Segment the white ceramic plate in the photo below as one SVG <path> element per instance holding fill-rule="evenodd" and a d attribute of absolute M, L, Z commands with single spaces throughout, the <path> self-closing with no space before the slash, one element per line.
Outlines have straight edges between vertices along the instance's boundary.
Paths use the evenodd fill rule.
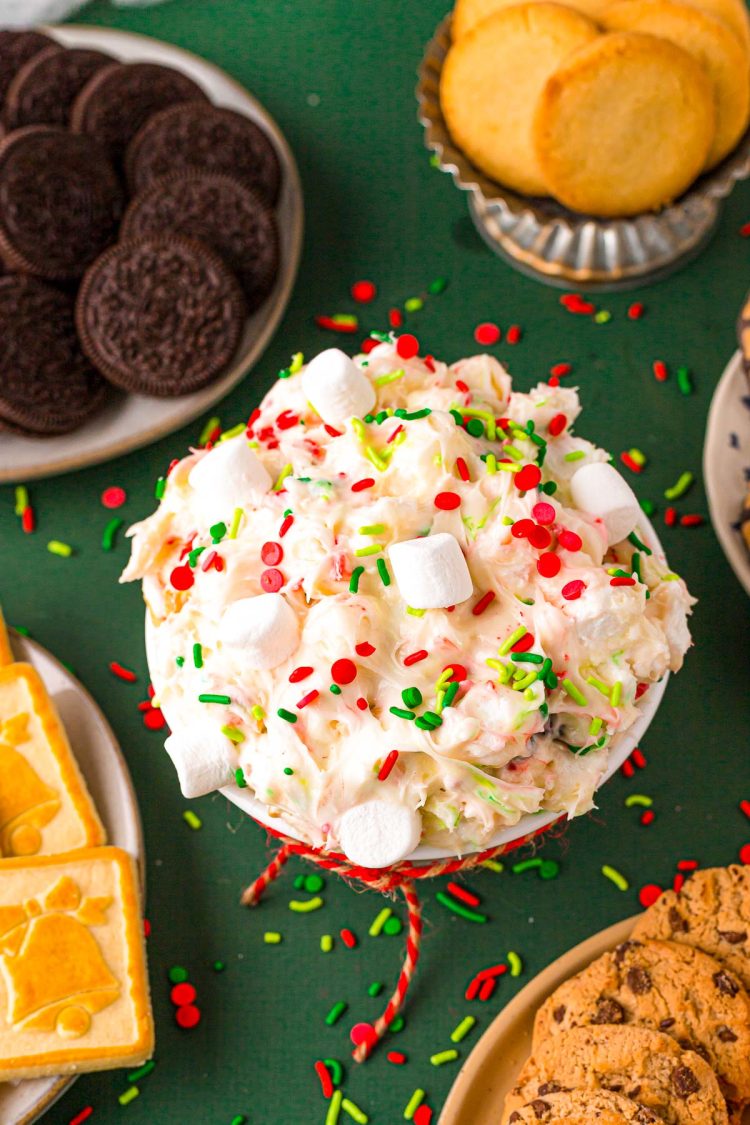
<path fill-rule="evenodd" d="M 669 678 L 669 673 L 660 682 L 652 685 L 639 705 L 640 716 L 630 729 L 612 738 L 610 745 L 608 766 L 600 784 L 602 785 L 616 773 L 644 736 L 660 704 Z M 282 817 L 269 818 L 267 806 L 251 795 L 247 789 L 240 789 L 235 786 L 228 786 L 220 790 L 225 797 L 257 821 L 278 832 L 297 838 L 296 830 Z M 560 818 L 560 813 L 527 814 L 515 825 L 499 831 L 487 844 L 487 848 L 511 844 L 542 830 Z M 411 861 L 420 862 L 454 856 L 449 849 L 421 845 L 407 858 Z M 639 522 L 639 532 L 647 545 L 663 556 L 663 549 L 651 523 L 644 515 Z M 150 652 L 154 631 L 147 612 L 145 630 L 147 658 L 151 666 Z"/>
<path fill-rule="evenodd" d="M 282 172 L 282 188 L 276 211 L 280 237 L 280 266 L 275 288 L 260 308 L 248 319 L 238 354 L 226 374 L 199 392 L 173 399 L 119 394 L 104 410 L 72 434 L 42 439 L 29 439 L 5 432 L 0 435 L 0 483 L 45 477 L 107 460 L 152 442 L 194 420 L 223 398 L 245 375 L 258 360 L 274 332 L 289 301 L 301 252 L 303 224 L 303 202 L 299 176 L 291 150 L 275 122 L 258 102 L 230 76 L 207 61 L 174 46 L 144 36 L 102 28 L 71 25 L 44 29 L 65 46 L 98 48 L 124 61 L 147 61 L 163 64 L 184 72 L 203 88 L 214 103 L 243 113 L 262 127 L 277 150 Z"/>
<path fill-rule="evenodd" d="M 724 552 L 736 576 L 748 594 L 750 594 L 750 556 L 740 533 L 736 527 L 750 482 L 745 474 L 750 468 L 750 389 L 738 350 L 726 367 L 714 393 L 708 416 L 703 461 L 704 478 L 712 524 Z"/>
<path fill-rule="evenodd" d="M 106 829 L 109 842 L 126 850 L 138 860 L 142 879 L 144 854 L 141 822 L 134 790 L 125 760 L 107 720 L 89 693 L 60 663 L 38 644 L 11 631 L 11 642 L 16 659 L 31 663 L 40 675 L 58 710 L 77 760 Z M 0 1122 L 4 1125 L 29 1125 L 45 1112 L 75 1079 L 51 1077 L 22 1082 L 15 1085 L 8 1083 L 0 1084 Z"/>

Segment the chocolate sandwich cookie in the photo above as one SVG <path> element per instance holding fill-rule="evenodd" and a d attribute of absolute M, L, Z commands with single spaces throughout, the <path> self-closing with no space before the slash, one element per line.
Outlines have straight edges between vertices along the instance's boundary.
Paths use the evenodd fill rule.
<path fill-rule="evenodd" d="M 67 126 L 73 102 L 81 90 L 97 71 L 114 62 L 111 56 L 96 50 L 76 48 L 62 50 L 56 46 L 50 46 L 36 54 L 17 72 L 8 89 L 3 110 L 3 122 L 7 131 L 33 124 L 47 124 Z"/>
<path fill-rule="evenodd" d="M 72 131 L 91 135 L 104 147 L 115 162 L 122 158 L 129 143 L 141 127 L 153 114 L 175 104 L 190 101 L 207 102 L 207 96 L 197 84 L 180 71 L 153 63 L 115 63 L 95 74 L 81 91 L 73 103 L 70 119 Z"/>
<path fill-rule="evenodd" d="M 211 105 L 186 103 L 157 113 L 135 136 L 126 156 L 126 173 L 132 192 L 139 191 L 155 179 L 174 171 L 190 168 L 206 172 L 225 173 L 241 180 L 272 206 L 276 203 L 280 185 L 280 165 L 274 146 L 263 130 L 247 117 L 230 109 Z"/>
<path fill-rule="evenodd" d="M 100 147 L 89 137 L 72 135 L 63 128 L 50 126 L 30 126 L 10 134 L 0 144 L 0 252 L 11 270 L 32 274 L 52 280 L 66 281 L 78 279 L 88 266 L 116 237 L 124 203 L 123 191 L 115 171 Z"/>
<path fill-rule="evenodd" d="M 11 82 L 22 66 L 30 59 L 44 49 L 55 47 L 58 51 L 62 50 L 52 38 L 40 32 L 29 30 L 20 31 L 6 30 L 0 30 L 0 100 L 4 99 Z"/>
<path fill-rule="evenodd" d="M 109 392 L 108 385 L 83 354 L 76 334 L 73 296 L 36 279 L 9 275 L 0 278 L 0 419 L 9 429 L 25 431 L 36 436 L 49 436 L 66 433 L 77 428 L 103 405 Z"/>
<path fill-rule="evenodd" d="M 75 314 L 83 351 L 110 382 L 126 391 L 164 397 L 178 396 L 200 389 L 222 373 L 237 349 L 245 321 L 244 299 L 238 281 L 218 254 L 201 242 L 171 233 L 118 243 L 107 251 L 88 269 L 79 291 Z"/>
<path fill-rule="evenodd" d="M 236 274 L 245 294 L 248 312 L 259 306 L 271 290 L 278 270 L 279 246 L 277 227 L 273 211 L 240 181 L 227 176 L 188 171 L 156 180 L 137 195 L 128 207 L 121 228 L 121 238 L 135 239 L 172 230 L 190 237 L 195 237 L 213 247 Z"/>

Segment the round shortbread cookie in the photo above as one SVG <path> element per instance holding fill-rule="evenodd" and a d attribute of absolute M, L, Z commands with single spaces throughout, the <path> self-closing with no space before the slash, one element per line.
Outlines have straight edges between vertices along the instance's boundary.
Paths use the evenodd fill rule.
<path fill-rule="evenodd" d="M 458 40 L 484 20 L 496 12 L 507 7 L 518 4 L 519 0 L 457 0 L 452 15 L 451 32 L 454 40 Z M 565 6 L 571 8 L 597 22 L 609 5 L 609 0 L 555 0 Z M 537 0 L 528 0 L 529 3 Z"/>
<path fill-rule="evenodd" d="M 684 50 L 667 41 L 641 32 L 606 34 L 576 50 L 549 79 L 537 105 L 533 128 L 535 151 L 549 189 L 559 201 L 575 211 L 603 216 L 625 216 L 658 209 L 680 195 L 703 169 L 715 135 L 714 88 L 702 67 Z"/>
<path fill-rule="evenodd" d="M 733 32 L 720 20 L 681 0 L 620 0 L 603 15 L 602 21 L 608 30 L 644 32 L 670 41 L 690 54 L 706 71 L 714 86 L 716 118 L 716 131 L 706 164 L 710 168 L 718 163 L 734 148 L 746 127 L 750 108 L 750 72 L 745 51 Z"/>
<path fill-rule="evenodd" d="M 617 1093 L 603 1090 L 596 1091 L 571 1090 L 547 1094 L 541 1098 L 537 1097 L 525 1106 L 513 1112 L 509 1120 L 509 1125 L 588 1125 L 593 1122 L 599 1125 L 659 1125 L 660 1119 L 649 1109 Z"/>
<path fill-rule="evenodd" d="M 695 7 L 721 20 L 732 30 L 750 55 L 750 16 L 744 0 L 686 0 Z"/>
<path fill-rule="evenodd" d="M 531 195 L 549 194 L 532 142 L 532 125 L 535 106 L 548 78 L 571 52 L 597 38 L 598 30 L 594 23 L 573 9 L 545 2 L 533 2 L 504 8 L 486 19 L 451 47 L 443 69 L 440 91 L 443 112 L 454 141 L 480 170 L 512 189 Z"/>

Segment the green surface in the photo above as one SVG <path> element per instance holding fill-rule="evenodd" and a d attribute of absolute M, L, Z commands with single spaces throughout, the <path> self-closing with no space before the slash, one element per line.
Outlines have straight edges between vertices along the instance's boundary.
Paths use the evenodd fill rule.
<path fill-rule="evenodd" d="M 397 1122 L 415 1086 L 423 1086 L 437 1111 L 457 1071 L 457 1061 L 435 1070 L 428 1056 L 449 1046 L 450 1031 L 468 1013 L 479 1021 L 459 1048 L 462 1058 L 514 990 L 574 942 L 637 909 L 637 888 L 644 882 L 670 883 L 678 859 L 691 856 L 704 864 L 730 862 L 750 834 L 737 802 L 749 793 L 747 671 L 748 601 L 731 573 L 709 526 L 692 530 L 662 528 L 663 492 L 687 468 L 700 479 L 679 509 L 706 513 L 700 478 L 703 432 L 710 395 L 734 345 L 734 316 L 748 283 L 748 244 L 737 231 L 750 216 L 750 186 L 740 186 L 729 200 L 717 237 L 701 258 L 673 279 L 631 296 L 597 297 L 613 318 L 604 326 L 563 312 L 556 292 L 520 277 L 486 251 L 470 224 L 464 199 L 447 177 L 430 168 L 415 115 L 413 89 L 421 48 L 444 11 L 445 0 L 402 2 L 175 0 L 159 8 L 118 10 L 97 1 L 80 17 L 161 37 L 203 54 L 246 84 L 273 113 L 298 156 L 308 207 L 305 251 L 295 296 L 280 330 L 258 367 L 218 410 L 226 426 L 244 418 L 295 349 L 309 353 L 337 341 L 315 328 L 312 314 L 353 310 L 348 285 L 362 276 L 378 282 L 380 298 L 363 316 L 363 329 L 383 328 L 386 308 L 419 294 L 436 275 L 449 276 L 449 289 L 408 320 L 426 350 L 451 360 L 473 351 L 473 327 L 484 319 L 524 326 L 522 343 L 494 348 L 525 390 L 559 360 L 572 361 L 585 408 L 578 430 L 616 453 L 636 445 L 650 457 L 637 489 L 660 505 L 657 522 L 674 566 L 701 600 L 693 622 L 696 644 L 644 742 L 649 767 L 630 782 L 617 776 L 601 795 L 599 811 L 543 847 L 561 865 L 560 878 L 543 882 L 535 872 L 473 875 L 468 882 L 480 895 L 491 922 L 481 927 L 453 917 L 434 899 L 444 880 L 424 888 L 426 922 L 422 964 L 407 1008 L 405 1029 L 391 1039 L 410 1059 L 404 1068 L 388 1064 L 383 1049 L 362 1068 L 350 1061 L 349 1026 L 377 1015 L 384 999 L 367 995 L 373 981 L 393 987 L 404 936 L 366 936 L 382 902 L 374 893 L 356 894 L 334 878 L 326 878 L 323 910 L 304 916 L 288 910 L 301 864 L 293 862 L 260 909 L 248 913 L 238 905 L 239 892 L 270 854 L 264 835 L 219 796 L 192 803 L 204 826 L 193 832 L 182 819 L 185 806 L 159 736 L 144 729 L 137 704 L 146 691 L 140 591 L 116 583 L 128 551 L 122 535 L 111 555 L 100 550 L 101 533 L 110 516 L 97 499 L 108 484 L 125 485 L 129 502 L 118 514 L 131 522 L 153 509 L 153 479 L 199 434 L 202 423 L 109 465 L 31 486 L 39 531 L 26 537 L 13 514 L 13 490 L 0 490 L 0 589 L 8 616 L 75 669 L 100 702 L 119 736 L 141 798 L 148 859 L 151 976 L 157 1025 L 157 1067 L 140 1084 L 140 1097 L 122 1109 L 116 1097 L 129 1086 L 124 1072 L 82 1078 L 48 1116 L 51 1125 L 62 1125 L 90 1103 L 95 1123 L 227 1123 L 240 1113 L 253 1125 L 303 1125 L 324 1121 L 326 1108 L 312 1067 L 316 1058 L 330 1055 L 346 1063 L 345 1093 L 377 1122 Z M 490 1002 L 466 1004 L 462 995 L 473 972 L 504 957 L 511 948 L 524 957 L 524 976 L 504 979 Z M 168 970 L 183 965 L 197 988 L 204 1021 L 191 1033 L 176 1028 L 169 1000 Z M 652 795 L 657 820 L 647 829 L 623 802 L 631 790 Z M 691 367 L 697 393 L 683 398 L 673 375 L 679 363 Z M 138 684 L 120 683 L 107 670 L 113 658 L 139 670 Z M 632 883 L 623 894 L 599 873 L 603 862 L 616 866 Z M 48 555 L 45 544 L 55 537 L 76 547 L 70 560 Z M 656 357 L 668 362 L 673 373 L 666 385 L 655 382 L 649 368 Z M 648 309 L 642 321 L 628 321 L 625 309 L 638 296 Z M 344 925 L 359 935 L 359 948 L 349 952 L 337 937 Z M 324 1017 L 339 999 L 350 1010 L 333 1028 Z M 332 953 L 318 950 L 322 933 L 337 935 Z M 282 944 L 263 944 L 264 930 L 283 933 Z"/>

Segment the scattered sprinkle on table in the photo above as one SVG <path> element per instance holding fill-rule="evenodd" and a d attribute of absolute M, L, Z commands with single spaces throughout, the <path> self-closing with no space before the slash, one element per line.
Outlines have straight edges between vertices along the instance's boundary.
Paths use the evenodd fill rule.
<path fill-rule="evenodd" d="M 67 558 L 73 555 L 74 551 L 72 546 L 64 542 L 57 540 L 50 540 L 47 545 L 48 552 L 60 557 Z"/>
<path fill-rule="evenodd" d="M 122 506 L 127 500 L 127 495 L 124 489 L 119 486 L 110 486 L 104 490 L 101 496 L 101 502 L 104 507 L 110 509 L 116 509 Z"/>
<path fill-rule="evenodd" d="M 483 923 L 487 922 L 487 916 L 481 913 L 471 910 L 443 892 L 437 892 L 435 897 L 439 903 L 457 915 L 466 920 L 475 923 Z"/>
<path fill-rule="evenodd" d="M 188 809 L 183 812 L 183 818 L 187 825 L 193 830 L 198 830 L 202 828 L 202 821 L 194 811 Z"/>
<path fill-rule="evenodd" d="M 411 1121 L 417 1108 L 421 1105 L 425 1097 L 425 1091 L 420 1088 L 416 1088 L 406 1106 L 403 1114 L 404 1120 Z"/>
<path fill-rule="evenodd" d="M 483 346 L 492 346 L 498 343 L 501 338 L 501 330 L 497 324 L 490 322 L 484 322 L 477 325 L 474 331 L 474 338 L 477 343 Z"/>
<path fill-rule="evenodd" d="M 101 545 L 103 550 L 107 551 L 111 551 L 115 544 L 116 535 L 124 521 L 116 516 L 107 523 L 103 531 Z"/>
<path fill-rule="evenodd" d="M 118 1096 L 118 1101 L 121 1106 L 126 1106 L 136 1099 L 139 1095 L 140 1092 L 138 1087 L 133 1085 Z"/>
<path fill-rule="evenodd" d="M 604 864 L 601 869 L 601 873 L 615 885 L 622 892 L 629 890 L 629 882 L 618 870 L 611 866 Z"/>
<path fill-rule="evenodd" d="M 449 1062 L 455 1061 L 459 1056 L 459 1052 L 455 1049 L 451 1048 L 434 1054 L 430 1057 L 430 1063 L 435 1067 L 439 1067 Z"/>
<path fill-rule="evenodd" d="M 343 1001 L 339 1001 L 332 1006 L 325 1018 L 325 1023 L 329 1026 L 334 1026 L 342 1016 L 348 1010 L 348 1004 Z"/>
<path fill-rule="evenodd" d="M 455 1043 L 460 1043 L 466 1037 L 476 1024 L 476 1018 L 470 1015 L 466 1015 L 454 1029 L 450 1036 L 451 1041 Z"/>

